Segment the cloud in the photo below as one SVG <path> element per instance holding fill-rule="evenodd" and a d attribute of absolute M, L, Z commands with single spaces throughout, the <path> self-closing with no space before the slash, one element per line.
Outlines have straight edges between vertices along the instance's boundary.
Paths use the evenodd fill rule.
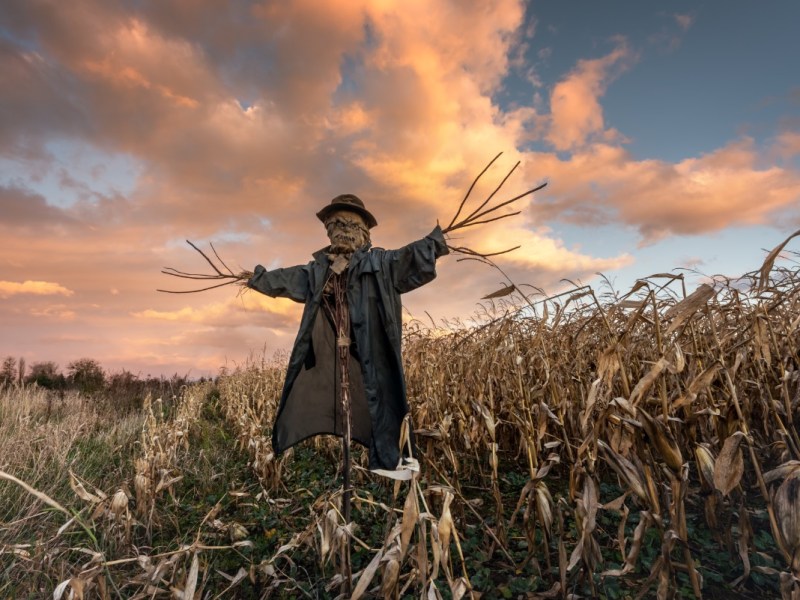
<path fill-rule="evenodd" d="M 0 36 L 0 73 L 3 79 L 2 108 L 0 112 L 0 155 L 18 152 L 36 139 L 40 145 L 45 137 L 53 135 L 77 135 L 87 124 L 87 117 L 80 104 L 81 93 L 79 85 L 68 71 L 63 71 L 39 52 L 22 49 L 9 42 L 5 37 Z M 0 16 L 0 29 L 4 18 Z"/>
<path fill-rule="evenodd" d="M 636 60 L 636 55 L 621 38 L 615 49 L 604 57 L 597 59 L 581 60 L 567 76 L 555 85 L 550 97 L 550 111 L 551 126 L 546 138 L 559 151 L 574 150 L 582 147 L 591 139 L 603 136 L 609 139 L 614 139 L 619 135 L 612 130 L 606 130 L 600 100 L 610 80 L 629 67 Z"/>
<path fill-rule="evenodd" d="M 685 14 L 677 13 L 672 16 L 681 30 L 685 32 L 692 26 L 695 21 L 695 15 L 688 13 Z"/>
<path fill-rule="evenodd" d="M 62 209 L 49 204 L 43 196 L 22 188 L 0 184 L 0 228 L 21 227 L 27 229 L 47 227 L 55 225 L 73 223 L 74 219 Z"/>
<path fill-rule="evenodd" d="M 73 310 L 63 305 L 54 305 L 41 308 L 31 308 L 29 312 L 33 317 L 40 317 L 64 321 L 70 321 L 76 319 L 77 313 Z"/>
<path fill-rule="evenodd" d="M 57 283 L 42 281 L 37 281 L 27 280 L 22 282 L 4 281 L 0 281 L 0 298 L 6 299 L 19 295 L 35 295 L 40 296 L 55 295 L 72 296 L 74 292 Z"/>
<path fill-rule="evenodd" d="M 565 247 L 561 241 L 551 236 L 549 228 L 542 228 L 537 232 L 530 232 L 526 235 L 522 236 L 513 232 L 498 232 L 494 247 L 498 249 L 503 243 L 508 244 L 508 240 L 512 239 L 522 244 L 523 248 L 519 253 L 510 255 L 509 261 L 520 267 L 545 271 L 562 278 L 567 273 L 585 277 L 595 273 L 615 270 L 631 265 L 634 261 L 633 256 L 626 252 L 615 257 L 605 258 L 595 257 L 582 252 L 578 249 L 572 249 Z"/>
<path fill-rule="evenodd" d="M 694 256 L 684 257 L 684 258 L 680 260 L 680 266 L 689 269 L 698 269 L 706 264 L 706 260 L 702 257 Z"/>
<path fill-rule="evenodd" d="M 694 12 L 684 13 L 674 13 L 660 12 L 658 16 L 666 20 L 666 22 L 660 31 L 651 34 L 647 36 L 647 41 L 663 53 L 670 53 L 676 51 L 681 45 L 688 31 L 694 24 L 696 20 L 696 15 Z"/>
<path fill-rule="evenodd" d="M 800 132 L 796 131 L 784 131 L 778 135 L 772 149 L 773 153 L 785 160 L 799 156 L 800 156 Z"/>
<path fill-rule="evenodd" d="M 800 173 L 788 168 L 761 164 L 761 154 L 752 139 L 744 138 L 708 154 L 672 163 L 656 160 L 634 160 L 624 148 L 605 144 L 592 145 L 562 160 L 552 155 L 540 154 L 536 161 L 543 173 L 549 174 L 550 185 L 533 209 L 541 220 L 557 219 L 583 225 L 619 223 L 637 228 L 646 244 L 672 234 L 694 235 L 719 230 L 732 225 L 751 225 L 772 223 L 779 211 L 796 208 L 800 192 Z"/>
<path fill-rule="evenodd" d="M 40 341 L 50 344 L 61 344 L 65 343 L 70 344 L 92 344 L 95 340 L 89 336 L 69 334 L 56 334 L 54 335 L 45 335 L 40 337 Z"/>
<path fill-rule="evenodd" d="M 148 164 L 135 210 L 124 210 L 129 221 L 167 220 L 176 226 L 190 221 L 197 227 L 214 219 L 234 220 L 237 227 L 247 227 L 260 200 L 269 199 L 268 209 L 275 223 L 291 227 L 304 204 L 331 196 L 330 185 L 341 179 L 383 189 L 397 182 L 399 194 L 421 197 L 438 186 L 420 185 L 433 172 L 441 178 L 449 177 L 437 165 L 445 155 L 450 163 L 472 164 L 485 160 L 484 144 L 508 148 L 514 143 L 514 124 L 509 123 L 504 135 L 495 140 L 491 123 L 496 114 L 488 95 L 508 66 L 507 50 L 524 11 L 517 0 L 470 6 L 415 4 L 394 8 L 379 2 L 350 3 L 324 2 L 265 3 L 247 11 L 239 4 L 221 15 L 213 3 L 166 7 L 161 3 L 145 2 L 135 17 L 120 7 L 84 0 L 68 8 L 55 3 L 45 11 L 20 3 L 9 14 L 17 31 L 36 31 L 51 65 L 72 76 L 81 91 L 79 106 L 93 119 L 92 127 L 80 131 L 92 143 L 130 153 Z M 388 171 L 401 164 L 415 176 L 408 181 L 395 182 Z M 463 150 L 453 133 L 468 134 L 472 139 Z M 389 214 L 396 211 L 377 193 L 375 202 L 388 204 Z M 455 31 L 471 30 L 469 42 Z M 225 194 L 224 205 L 215 200 Z"/>
<path fill-rule="evenodd" d="M 296 322 L 302 312 L 302 306 L 292 301 L 282 298 L 272 299 L 252 291 L 247 291 L 239 296 L 223 301 L 198 306 L 185 306 L 177 310 L 167 311 L 148 309 L 133 313 L 134 317 L 138 319 L 154 320 L 211 325 L 217 327 L 230 327 L 242 325 L 255 325 L 275 327 L 286 326 Z"/>

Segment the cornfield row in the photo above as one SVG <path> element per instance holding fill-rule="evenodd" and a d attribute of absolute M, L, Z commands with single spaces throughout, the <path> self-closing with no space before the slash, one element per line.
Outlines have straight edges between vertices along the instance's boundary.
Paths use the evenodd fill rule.
<path fill-rule="evenodd" d="M 645 595 L 653 584 L 660 599 L 679 588 L 675 573 L 687 574 L 695 596 L 702 597 L 703 581 L 687 526 L 687 515 L 702 503 L 707 530 L 722 543 L 737 548 L 743 571 L 734 586 L 750 577 L 754 518 L 766 511 L 777 558 L 787 570 L 779 574 L 783 595 L 796 598 L 800 542 L 799 447 L 796 425 L 800 399 L 799 336 L 800 302 L 797 271 L 773 272 L 773 282 L 757 295 L 757 277 L 747 282 L 750 295 L 728 285 L 703 285 L 686 298 L 643 280 L 629 296 L 602 307 L 591 289 L 579 289 L 564 298 L 564 305 L 543 303 L 523 310 L 540 313 L 501 319 L 476 332 L 446 336 L 416 335 L 407 346 L 408 374 L 427 466 L 447 479 L 460 497 L 459 481 L 485 480 L 494 500 L 494 533 L 500 545 L 507 544 L 506 531 L 521 517 L 533 560 L 558 563 L 559 578 L 553 589 L 565 594 L 571 587 L 597 595 L 595 575 L 620 578 L 634 571 L 643 539 L 651 531 L 658 535 L 662 551 L 639 590 Z M 499 486 L 499 465 L 510 463 L 526 470 L 528 479 L 514 511 L 504 505 Z M 601 551 L 596 524 L 599 510 L 618 514 L 617 560 L 612 565 Z M 564 541 L 565 519 L 571 519 L 579 534 L 576 545 Z M 625 522 L 638 511 L 638 525 L 630 536 Z M 612 498 L 599 494 L 608 483 L 620 493 Z M 757 566 L 760 572 L 778 576 L 776 566 Z M 669 284 L 680 284 L 680 279 L 669 275 Z"/>

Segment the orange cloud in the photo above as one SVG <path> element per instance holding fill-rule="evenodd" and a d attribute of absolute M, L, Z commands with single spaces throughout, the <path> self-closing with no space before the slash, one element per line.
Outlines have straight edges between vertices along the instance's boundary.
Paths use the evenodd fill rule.
<path fill-rule="evenodd" d="M 72 296 L 74 292 L 57 283 L 42 281 L 37 281 L 27 280 L 23 282 L 0 281 L 0 298 L 6 299 L 18 295 L 55 295 Z"/>
<path fill-rule="evenodd" d="M 783 159 L 789 159 L 794 157 L 800 155 L 800 132 L 792 131 L 785 131 L 778 135 L 773 147 L 773 152 Z"/>
<path fill-rule="evenodd" d="M 248 290 L 237 297 L 230 298 L 224 301 L 206 304 L 201 306 L 185 306 L 177 310 L 165 311 L 148 309 L 131 314 L 137 319 L 156 320 L 222 326 L 227 327 L 237 325 L 251 324 L 259 318 L 259 312 L 273 324 L 287 324 L 299 319 L 302 312 L 302 306 L 290 300 L 279 298 L 270 298 L 256 292 Z"/>
<path fill-rule="evenodd" d="M 68 308 L 63 305 L 56 305 L 52 306 L 48 306 L 43 308 L 31 308 L 29 312 L 32 316 L 49 318 L 64 321 L 70 321 L 76 319 L 77 313 L 73 310 Z"/>
<path fill-rule="evenodd" d="M 624 41 L 620 40 L 616 49 L 601 59 L 581 60 L 567 77 L 555 85 L 550 98 L 551 124 L 547 139 L 556 149 L 562 151 L 580 148 L 590 139 L 599 134 L 607 133 L 615 137 L 615 132 L 604 132 L 604 118 L 600 100 L 610 80 L 620 72 L 628 68 L 635 59 L 635 54 Z"/>
<path fill-rule="evenodd" d="M 95 45 L 95 51 L 76 58 L 74 66 L 77 71 L 91 78 L 97 77 L 106 80 L 109 84 L 120 87 L 122 93 L 128 93 L 133 87 L 154 92 L 168 102 L 183 108 L 196 108 L 199 104 L 199 98 L 203 98 L 214 85 L 214 78 L 198 49 L 186 40 L 164 37 L 139 18 L 132 17 L 121 21 L 106 32 L 87 41 Z"/>
<path fill-rule="evenodd" d="M 618 223 L 638 228 L 647 244 L 671 234 L 698 234 L 735 225 L 767 224 L 782 210 L 794 207 L 800 197 L 800 173 L 788 168 L 762 164 L 762 155 L 751 139 L 743 139 L 703 156 L 685 159 L 674 164 L 657 160 L 635 160 L 621 147 L 602 144 L 591 145 L 565 159 L 544 153 L 537 155 L 536 163 L 540 171 L 548 175 L 550 185 L 532 209 L 539 220 L 560 219 L 584 225 Z"/>
<path fill-rule="evenodd" d="M 625 253 L 613 258 L 600 258 L 581 253 L 579 249 L 568 249 L 560 240 L 552 238 L 550 228 L 540 227 L 535 230 L 527 229 L 521 226 L 498 226 L 487 229 L 469 241 L 480 251 L 488 253 L 501 251 L 510 247 L 509 244 L 520 245 L 520 249 L 507 255 L 504 261 L 515 265 L 519 268 L 546 272 L 557 275 L 572 272 L 581 276 L 594 273 L 615 270 L 632 264 L 634 260 L 630 254 Z"/>

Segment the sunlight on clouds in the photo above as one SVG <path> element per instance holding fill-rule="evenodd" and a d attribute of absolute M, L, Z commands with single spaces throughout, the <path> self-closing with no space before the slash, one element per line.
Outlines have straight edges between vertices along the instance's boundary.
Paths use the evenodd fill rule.
<path fill-rule="evenodd" d="M 327 128 L 339 136 L 348 136 L 363 131 L 369 127 L 371 123 L 370 117 L 360 102 L 352 102 L 343 106 L 332 109 L 331 115 L 326 119 L 325 124 Z"/>
<path fill-rule="evenodd" d="M 550 101 L 551 115 L 551 126 L 547 140 L 558 150 L 570 150 L 584 145 L 590 136 L 603 132 L 604 124 L 603 109 L 599 101 L 614 74 L 628 68 L 635 59 L 635 54 L 624 41 L 620 40 L 616 49 L 601 59 L 581 60 L 569 75 L 555 86 L 552 92 Z"/>
<path fill-rule="evenodd" d="M 424 2 L 410 2 L 402 6 L 373 3 L 367 8 L 374 31 L 375 46 L 364 50 L 364 73 L 353 81 L 361 93 L 358 99 L 358 112 L 351 116 L 361 128 L 366 120 L 370 126 L 369 135 L 352 146 L 352 160 L 374 180 L 404 197 L 410 197 L 422 204 L 439 204 L 450 180 L 455 175 L 481 168 L 497 151 L 513 149 L 520 136 L 519 119 L 531 116 L 532 111 L 517 113 L 504 124 L 505 115 L 492 103 L 491 93 L 508 69 L 508 53 L 515 29 L 520 25 L 524 11 L 521 3 L 512 0 L 468 7 Z M 466 29 L 472 33 L 468 38 L 461 34 Z"/>
<path fill-rule="evenodd" d="M 64 321 L 69 321 L 74 320 L 76 316 L 76 312 L 67 308 L 63 305 L 56 305 L 43 308 L 33 308 L 29 311 L 32 316 L 52 319 Z"/>
<path fill-rule="evenodd" d="M 446 2 L 439 3 L 417 0 L 399 5 L 394 3 L 376 2 L 372 4 L 370 14 L 382 36 L 381 43 L 373 57 L 374 64 L 382 68 L 401 65 L 412 65 L 419 72 L 432 79 L 446 73 L 452 75 L 462 71 L 477 84 L 481 93 L 487 93 L 500 81 L 508 66 L 508 52 L 514 31 L 518 28 L 524 15 L 524 4 L 516 0 L 498 0 L 470 5 Z M 468 30 L 470 35 L 463 35 Z"/>
<path fill-rule="evenodd" d="M 749 139 L 731 145 L 697 159 L 688 159 L 677 164 L 675 168 L 680 177 L 675 181 L 677 189 L 671 190 L 671 200 L 665 210 L 669 222 L 676 223 L 688 218 L 696 220 L 695 233 L 701 230 L 717 229 L 734 224 L 759 224 L 767 222 L 772 212 L 793 205 L 800 196 L 800 177 L 797 173 L 775 166 L 759 168 L 760 155 Z"/>
<path fill-rule="evenodd" d="M 0 281 L 0 298 L 6 299 L 18 295 L 55 295 L 72 296 L 74 291 L 66 288 L 57 283 L 42 281 L 34 281 L 29 280 L 22 282 Z"/>
<path fill-rule="evenodd" d="M 197 309 L 193 307 L 185 307 L 176 311 L 160 311 L 149 309 L 139 312 L 132 313 L 133 317 L 146 319 L 187 322 L 203 322 L 211 314 L 216 317 L 225 312 L 219 305 L 215 305 L 210 309 L 206 308 L 205 310 Z"/>
<path fill-rule="evenodd" d="M 93 75 L 101 77 L 122 87 L 140 87 L 147 90 L 154 90 L 177 105 L 186 108 L 196 108 L 199 103 L 194 99 L 176 94 L 164 85 L 153 84 L 144 74 L 133 68 L 129 67 L 119 68 L 107 59 L 101 62 L 95 61 L 86 61 L 83 66 L 86 71 Z"/>
<path fill-rule="evenodd" d="M 502 257 L 499 262 L 506 262 L 535 271 L 544 271 L 554 273 L 588 273 L 613 270 L 628 266 L 634 262 L 633 256 L 627 253 L 611 258 L 600 258 L 581 253 L 578 249 L 568 249 L 559 239 L 552 237 L 552 231 L 547 227 L 539 227 L 533 230 L 517 226 L 496 226 L 487 228 L 470 236 L 468 242 L 471 247 L 483 253 L 498 252 L 520 244 L 519 249 Z"/>
<path fill-rule="evenodd" d="M 248 291 L 236 297 L 231 298 L 225 301 L 208 304 L 199 307 L 187 306 L 175 311 L 161 311 L 150 309 L 138 312 L 132 313 L 134 317 L 142 319 L 198 323 L 204 324 L 213 323 L 233 324 L 246 323 L 248 318 L 252 320 L 253 313 L 265 313 L 270 317 L 285 320 L 299 319 L 302 310 L 302 306 L 290 300 L 282 298 L 270 298 L 252 291 Z"/>
<path fill-rule="evenodd" d="M 546 191 L 547 200 L 533 204 L 534 214 L 545 220 L 554 218 L 586 226 L 612 222 L 638 228 L 644 244 L 652 243 L 671 234 L 700 234 L 733 225 L 767 223 L 778 211 L 795 205 L 800 194 L 800 173 L 775 166 L 760 166 L 761 155 L 751 140 L 744 139 L 730 144 L 712 153 L 674 163 L 656 160 L 634 160 L 624 148 L 603 144 L 590 145 L 563 161 L 554 155 L 538 154 L 536 162 L 551 182 Z"/>
<path fill-rule="evenodd" d="M 239 152 L 256 151 L 264 142 L 264 136 L 272 136 L 283 133 L 281 130 L 286 128 L 284 122 L 273 112 L 256 103 L 243 111 L 237 100 L 230 98 L 215 104 L 211 109 L 206 122 L 201 125 L 204 129 L 208 129 L 213 135 L 229 144 Z"/>
<path fill-rule="evenodd" d="M 102 51 L 83 59 L 78 67 L 91 75 L 102 78 L 121 87 L 138 87 L 156 92 L 166 99 L 183 108 L 195 108 L 199 106 L 198 96 L 204 95 L 204 88 L 212 79 L 195 47 L 183 40 L 167 39 L 152 31 L 146 23 L 136 18 L 131 18 L 97 41 Z M 104 57 L 100 60 L 93 58 L 98 55 Z"/>

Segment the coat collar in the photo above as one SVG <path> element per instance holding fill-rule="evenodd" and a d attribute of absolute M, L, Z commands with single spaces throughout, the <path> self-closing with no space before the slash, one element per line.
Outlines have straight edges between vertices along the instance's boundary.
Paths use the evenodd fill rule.
<path fill-rule="evenodd" d="M 353 257 L 351 260 L 351 265 L 358 265 L 357 269 L 358 273 L 375 272 L 380 270 L 379 262 L 374 254 L 370 252 L 372 245 L 368 242 L 365 246 L 354 252 Z M 316 268 L 319 272 L 319 276 L 322 278 L 327 271 L 331 261 L 328 257 L 330 246 L 325 247 L 313 253 Z"/>
<path fill-rule="evenodd" d="M 328 257 L 330 245 L 316 251 L 312 255 L 316 262 L 322 264 L 327 267 L 330 261 Z M 367 244 L 354 252 L 353 256 L 356 260 L 360 260 L 362 256 L 368 254 L 372 246 L 370 241 Z"/>

